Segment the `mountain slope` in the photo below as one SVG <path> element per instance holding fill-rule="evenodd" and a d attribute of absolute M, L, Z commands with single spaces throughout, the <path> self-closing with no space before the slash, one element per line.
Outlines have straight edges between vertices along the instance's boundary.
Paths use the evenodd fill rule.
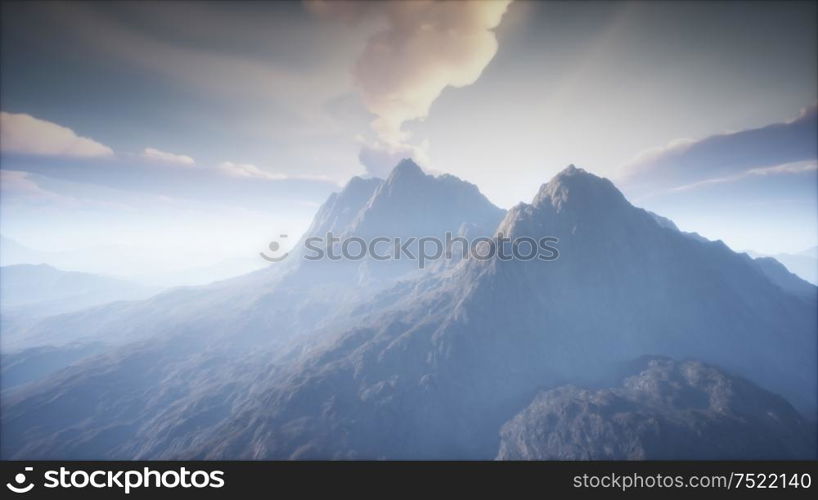
<path fill-rule="evenodd" d="M 250 274 L 205 286 L 174 289 L 147 301 L 91 309 L 48 319 L 14 336 L 23 339 L 26 346 L 62 344 L 75 341 L 94 341 L 104 337 L 109 342 L 127 342 L 178 329 L 215 332 L 217 337 L 244 344 L 269 340 L 263 334 L 273 326 L 290 331 L 305 331 L 317 327 L 338 312 L 368 299 L 379 290 L 417 271 L 417 263 L 405 260 L 377 262 L 367 259 L 356 261 L 304 260 L 304 239 L 313 236 L 324 237 L 328 231 L 339 235 L 362 235 L 358 231 L 362 219 L 379 220 L 389 218 L 378 213 L 401 214 L 401 220 L 409 220 L 405 207 L 391 200 L 392 192 L 411 192 L 413 182 L 419 182 L 433 193 L 428 199 L 441 220 L 447 220 L 449 225 L 436 224 L 435 231 L 456 233 L 464 225 L 487 228 L 494 228 L 505 212 L 490 203 L 473 185 L 451 176 L 436 177 L 424 174 L 409 159 L 400 165 L 387 180 L 353 178 L 341 192 L 330 196 L 318 211 L 311 227 L 287 259 Z M 406 237 L 415 235 L 395 224 L 388 234 Z M 469 194 L 468 203 L 463 202 L 463 191 Z M 411 176 L 403 175 L 407 171 L 413 171 Z M 390 189 L 380 191 L 382 184 Z"/>
<path fill-rule="evenodd" d="M 816 352 L 814 305 L 782 292 L 754 265 L 719 242 L 700 241 L 659 224 L 649 213 L 631 206 L 610 182 L 570 166 L 542 188 L 532 204 L 513 207 L 497 231 L 509 236 L 558 236 L 560 258 L 554 262 L 468 261 L 446 276 L 430 276 L 402 292 L 393 307 L 305 356 L 303 361 L 269 383 L 264 395 L 237 409 L 235 416 L 216 428 L 205 446 L 191 450 L 207 458 L 489 458 L 497 451 L 497 428 L 540 388 L 568 380 L 584 382 L 601 376 L 606 366 L 647 353 L 697 358 L 726 367 L 788 397 L 801 407 L 814 412 Z"/>
<path fill-rule="evenodd" d="M 115 304 L 51 318 L 22 333 L 29 345 L 67 344 L 79 340 L 87 342 L 103 339 L 112 346 L 103 355 L 87 359 L 42 382 L 20 389 L 3 399 L 3 429 L 10 438 L 3 440 L 3 456 L 135 457 L 167 454 L 193 439 L 197 426 L 188 422 L 210 421 L 212 416 L 230 414 L 220 403 L 202 394 L 230 394 L 230 401 L 251 397 L 259 380 L 296 356 L 319 336 L 317 332 L 350 328 L 380 300 L 378 292 L 418 272 L 414 262 L 306 261 L 298 249 L 283 262 L 252 274 L 203 287 L 172 290 L 143 302 Z M 367 218 L 372 211 L 400 212 L 389 199 L 393 192 L 411 189 L 399 171 L 385 181 L 355 178 L 322 206 L 307 237 L 326 233 L 355 234 L 353 221 Z M 495 227 L 504 212 L 490 204 L 473 186 L 450 176 L 440 179 L 419 173 L 421 183 L 435 192 L 429 200 L 441 218 L 451 222 L 451 227 L 436 225 L 433 230 L 457 232 L 462 226 Z M 76 428 L 79 437 L 68 442 L 57 439 L 51 434 L 65 428 Z M 176 395 L 172 408 L 168 408 L 169 400 L 145 396 L 158 390 L 161 380 L 161 393 Z M 103 437 L 111 426 L 119 427 L 124 420 L 131 423 L 113 439 Z M 57 395 L 71 394 L 85 402 L 81 407 Z M 262 359 L 252 372 L 247 366 L 248 355 Z M 30 418 L 29 412 L 52 416 L 46 421 Z M 247 374 L 243 384 L 236 381 L 236 373 Z M 462 191 L 469 192 L 468 203 L 463 203 Z M 377 190 L 382 184 L 391 186 L 386 192 Z M 404 164 L 403 169 L 418 169 L 414 164 Z M 108 412 L 94 411 L 102 405 Z"/>
<path fill-rule="evenodd" d="M 308 238 L 322 238 L 316 246 L 326 251 L 328 233 L 343 239 L 359 238 L 368 243 L 377 238 L 385 238 L 389 240 L 374 248 L 378 255 L 390 257 L 383 259 L 368 255 L 361 259 L 322 259 L 299 263 L 299 269 L 293 276 L 298 282 L 320 283 L 324 286 L 337 281 L 346 289 L 351 282 L 359 286 L 374 286 L 377 290 L 402 279 L 414 278 L 423 272 L 417 258 L 421 243 L 407 240 L 411 238 L 433 237 L 443 241 L 447 232 L 457 236 L 467 231 L 474 236 L 490 236 L 506 212 L 493 205 L 474 185 L 447 174 L 436 176 L 426 174 L 411 160 L 407 159 L 400 162 L 392 171 L 386 180 L 353 178 L 342 193 L 330 198 L 318 212 L 311 227 L 296 247 L 296 257 L 315 254 L 304 249 Z M 402 255 L 395 259 L 395 247 L 397 240 L 415 259 Z M 358 244 L 349 246 L 353 255 L 359 251 Z M 333 245 L 336 255 L 340 254 L 342 244 Z"/>
<path fill-rule="evenodd" d="M 776 287 L 750 260 L 718 242 L 700 241 L 658 222 L 650 213 L 631 206 L 610 182 L 570 166 L 541 188 L 532 204 L 520 204 L 508 212 L 496 231 L 512 237 L 557 236 L 560 258 L 554 261 L 466 260 L 392 284 L 334 314 L 330 322 L 307 323 L 322 310 L 303 308 L 304 321 L 292 322 L 293 307 L 278 297 L 241 308 L 242 325 L 251 317 L 255 336 L 244 336 L 235 321 L 214 322 L 208 317 L 234 305 L 218 301 L 207 288 L 199 292 L 213 300 L 211 311 L 148 326 L 154 342 L 124 349 L 76 367 L 4 401 L 3 428 L 9 436 L 26 436 L 3 441 L 4 457 L 268 458 L 493 458 L 498 450 L 500 426 L 527 405 L 541 388 L 597 380 L 613 364 L 649 353 L 704 360 L 729 369 L 809 410 L 815 410 L 816 329 L 815 306 Z M 311 340 L 269 352 L 259 347 L 259 334 L 285 334 L 291 329 L 311 328 Z M 270 293 L 319 293 L 325 286 L 281 287 L 256 274 L 251 279 Z M 352 225 L 356 230 L 383 229 L 388 219 L 357 214 Z M 401 199 L 384 188 L 390 181 L 375 188 L 365 210 L 380 208 L 379 198 Z M 416 173 L 409 169 L 406 183 L 397 175 L 392 185 L 415 186 Z M 327 286 L 323 304 L 338 296 L 343 287 Z M 151 374 L 143 381 L 132 378 L 132 372 Z M 354 293 L 358 286 L 346 282 L 345 294 Z M 177 309 L 191 302 L 180 295 Z M 72 428 L 71 441 L 59 436 Z M 257 353 L 251 363 L 242 354 Z M 321 272 L 312 276 L 320 285 Z"/>
<path fill-rule="evenodd" d="M 479 191 L 476 186 L 451 175 L 445 174 L 438 176 L 427 175 L 411 160 L 405 159 L 395 167 L 386 181 L 379 186 L 365 208 L 354 220 L 349 232 L 365 238 L 381 236 L 393 237 L 410 235 L 415 237 L 430 236 L 443 237 L 446 231 L 455 233 L 463 223 L 472 223 L 477 225 L 481 234 L 490 234 L 503 217 L 504 211 L 490 203 Z"/>
<path fill-rule="evenodd" d="M 10 238 L 0 235 L 0 265 L 4 266 L 8 266 L 20 264 L 31 264 L 44 262 L 43 253 L 29 248 Z"/>
<path fill-rule="evenodd" d="M 785 400 L 741 378 L 728 375 L 713 367 L 697 362 L 676 362 L 666 358 L 643 360 L 640 368 L 619 387 L 595 390 L 566 386 L 540 392 L 526 408 L 502 426 L 499 460 L 648 460 L 815 459 L 815 431 Z"/>
<path fill-rule="evenodd" d="M 768 279 L 785 291 L 804 298 L 814 303 L 816 294 L 818 294 L 818 287 L 806 281 L 790 271 L 776 259 L 771 257 L 759 257 L 752 260 L 756 265 Z"/>
<path fill-rule="evenodd" d="M 814 254 L 810 254 L 808 250 L 798 254 L 777 254 L 772 257 L 783 264 L 791 272 L 814 285 L 818 285 L 818 258 Z"/>
<path fill-rule="evenodd" d="M 143 300 L 159 292 L 161 288 L 145 286 L 118 279 L 86 273 L 60 270 L 45 264 L 34 265 L 28 264 L 19 264 L 0 267 L 0 312 L 2 319 L 0 323 L 3 337 L 3 353 L 25 345 L 25 340 L 21 333 L 35 325 L 44 318 L 80 310 L 100 305 L 129 300 Z"/>

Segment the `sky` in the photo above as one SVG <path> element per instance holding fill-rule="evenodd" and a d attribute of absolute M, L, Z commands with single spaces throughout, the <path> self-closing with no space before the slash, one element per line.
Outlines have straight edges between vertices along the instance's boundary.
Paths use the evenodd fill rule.
<path fill-rule="evenodd" d="M 384 176 L 401 157 L 414 157 L 428 172 L 453 174 L 476 184 L 494 203 L 505 208 L 530 200 L 541 184 L 570 163 L 613 180 L 634 203 L 669 217 L 683 229 L 726 241 L 733 249 L 767 253 L 796 252 L 818 244 L 815 120 L 817 90 L 815 2 L 472 2 L 71 2 L 3 2 L 2 13 L 0 233 L 37 250 L 118 249 L 141 256 L 168 255 L 176 266 L 206 266 L 227 259 L 254 257 L 275 234 L 303 232 L 320 203 L 355 175 Z"/>

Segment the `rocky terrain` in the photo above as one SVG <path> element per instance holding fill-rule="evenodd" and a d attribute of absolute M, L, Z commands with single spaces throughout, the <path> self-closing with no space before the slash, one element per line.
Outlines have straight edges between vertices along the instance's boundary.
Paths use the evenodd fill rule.
<path fill-rule="evenodd" d="M 112 347 L 52 375 L 3 394 L 2 453 L 4 458 L 397 459 L 492 459 L 499 453 L 501 428 L 544 388 L 594 383 L 619 364 L 648 353 L 702 361 L 738 375 L 765 389 L 740 391 L 731 402 L 790 414 L 769 402 L 769 391 L 779 394 L 800 411 L 814 414 L 816 406 L 816 305 L 796 276 L 766 272 L 757 262 L 723 244 L 678 231 L 673 224 L 630 204 L 611 182 L 570 166 L 541 187 L 531 204 L 520 204 L 505 212 L 490 205 L 474 186 L 449 176 L 432 177 L 405 161 L 385 181 L 356 179 L 320 209 L 311 232 L 337 231 L 342 234 L 419 236 L 453 232 L 558 239 L 559 259 L 550 261 L 459 260 L 420 271 L 410 262 L 286 260 L 284 265 L 206 287 L 168 292 L 147 301 L 100 307 L 47 320 L 27 334 L 29 339 L 105 339 Z M 778 456 L 779 448 L 736 444 L 731 456 Z M 770 442 L 781 438 L 777 427 L 761 427 Z M 689 413 L 694 428 L 698 413 Z"/>
<path fill-rule="evenodd" d="M 651 358 L 640 362 L 641 368 L 617 387 L 606 389 L 585 389 L 573 386 L 563 386 L 538 393 L 530 404 L 502 426 L 498 460 L 652 460 L 815 459 L 815 429 L 782 398 L 762 389 L 740 377 L 729 375 L 714 367 L 695 361 L 680 362 L 665 358 Z"/>

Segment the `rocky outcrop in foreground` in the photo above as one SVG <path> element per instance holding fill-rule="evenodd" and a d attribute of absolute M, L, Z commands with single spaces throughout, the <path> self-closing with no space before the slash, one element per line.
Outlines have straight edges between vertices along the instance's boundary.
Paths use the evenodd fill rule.
<path fill-rule="evenodd" d="M 742 378 L 729 375 L 711 366 L 695 361 L 678 362 L 665 358 L 652 358 L 641 362 L 641 369 L 636 375 L 626 378 L 620 387 L 596 390 L 567 386 L 540 392 L 526 408 L 502 426 L 498 459 L 511 460 L 624 460 L 686 459 L 780 459 L 815 458 L 815 430 L 782 398 L 759 387 Z"/>

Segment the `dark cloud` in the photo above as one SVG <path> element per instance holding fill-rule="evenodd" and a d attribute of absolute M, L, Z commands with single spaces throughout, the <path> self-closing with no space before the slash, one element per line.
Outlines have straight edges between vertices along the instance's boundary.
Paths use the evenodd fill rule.
<path fill-rule="evenodd" d="M 711 136 L 697 141 L 680 141 L 667 147 L 644 153 L 634 162 L 627 166 L 622 180 L 634 190 L 641 192 L 676 188 L 717 179 L 741 178 L 741 174 L 765 168 L 814 160 L 818 155 L 818 108 L 814 105 L 806 109 L 794 120 L 772 124 L 759 128 Z M 793 173 L 791 169 L 782 168 L 777 170 L 768 168 L 768 174 L 782 174 Z"/>

